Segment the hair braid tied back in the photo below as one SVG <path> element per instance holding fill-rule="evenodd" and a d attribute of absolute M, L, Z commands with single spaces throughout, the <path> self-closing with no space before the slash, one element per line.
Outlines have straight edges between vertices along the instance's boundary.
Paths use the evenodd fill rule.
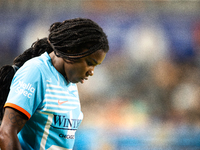
<path fill-rule="evenodd" d="M 17 69 L 21 67 L 26 61 L 32 58 L 40 55 L 45 52 L 50 53 L 53 51 L 58 57 L 62 57 L 72 61 L 76 59 L 79 59 L 89 55 L 100 49 L 107 53 L 109 49 L 107 37 L 100 26 L 96 23 L 89 19 L 79 18 L 74 19 L 66 20 L 62 22 L 58 22 L 54 23 L 50 26 L 49 32 L 50 32 L 48 37 L 39 40 L 33 43 L 31 47 L 22 54 L 15 58 L 13 62 L 13 66 L 9 65 L 3 66 L 0 70 L 0 119 L 2 119 L 4 112 L 3 108 L 9 92 L 12 79 Z"/>

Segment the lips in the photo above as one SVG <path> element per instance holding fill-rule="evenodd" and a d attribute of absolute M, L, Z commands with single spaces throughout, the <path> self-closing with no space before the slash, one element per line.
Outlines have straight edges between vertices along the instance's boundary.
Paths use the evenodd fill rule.
<path fill-rule="evenodd" d="M 84 83 L 84 80 L 88 80 L 88 77 L 84 77 L 86 78 L 81 78 L 81 81 L 79 82 Z"/>

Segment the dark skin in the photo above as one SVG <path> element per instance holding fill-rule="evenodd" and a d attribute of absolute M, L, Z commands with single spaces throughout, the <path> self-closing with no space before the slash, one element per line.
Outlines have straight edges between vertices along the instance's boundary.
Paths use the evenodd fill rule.
<path fill-rule="evenodd" d="M 85 79 L 86 81 L 90 75 L 91 76 L 92 76 L 94 72 L 94 68 L 98 65 L 102 63 L 106 55 L 106 53 L 102 50 L 100 49 L 92 54 L 83 58 L 76 60 L 76 62 L 72 63 L 67 63 L 65 59 L 61 58 L 56 56 L 54 52 L 50 53 L 50 57 L 52 58 L 52 62 L 54 66 L 69 82 L 76 83 L 80 82 L 83 83 Z"/>
<path fill-rule="evenodd" d="M 14 149 L 19 150 L 17 149 L 21 150 L 21 146 L 18 139 L 17 135 L 18 133 L 23 127 L 27 121 L 28 119 L 25 115 L 14 109 L 10 108 L 6 108 L 5 111 L 5 112 L 1 126 L 0 131 L 0 144 L 1 150 L 5 150 L 9 149 L 12 150 Z"/>
<path fill-rule="evenodd" d="M 76 83 L 80 82 L 83 83 L 85 79 L 86 81 L 90 75 L 91 77 L 94 73 L 94 69 L 97 65 L 101 64 L 104 59 L 106 55 L 106 54 L 103 50 L 99 50 L 94 53 L 90 55 L 80 59 L 77 61 L 73 63 L 67 63 L 65 59 L 58 57 L 54 54 L 54 52 L 50 53 L 49 55 L 51 58 L 53 66 L 68 80 L 68 82 Z M 19 141 L 17 135 L 26 123 L 28 119 L 25 115 L 20 112 L 19 111 L 12 108 L 6 107 L 5 112 L 0 129 L 0 146 L 1 150 L 20 150 L 22 149 Z"/>

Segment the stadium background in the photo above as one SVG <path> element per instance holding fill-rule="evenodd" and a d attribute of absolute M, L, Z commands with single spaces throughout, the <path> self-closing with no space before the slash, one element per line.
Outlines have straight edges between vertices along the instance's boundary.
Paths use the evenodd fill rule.
<path fill-rule="evenodd" d="M 102 26 L 108 37 L 110 45 L 110 50 L 103 64 L 96 68 L 94 76 L 83 85 L 79 85 L 80 97 L 84 119 L 79 129 L 76 134 L 75 150 L 134 150 L 138 149 L 143 150 L 151 149 L 176 150 L 181 149 L 193 150 L 200 149 L 200 83 L 199 79 L 200 75 L 200 1 L 162 0 L 93 0 L 37 0 L 31 1 L 23 0 L 0 0 L 0 65 L 12 63 L 13 58 L 17 56 L 39 38 L 47 36 L 49 27 L 51 23 L 77 17 L 84 17 L 92 19 Z"/>

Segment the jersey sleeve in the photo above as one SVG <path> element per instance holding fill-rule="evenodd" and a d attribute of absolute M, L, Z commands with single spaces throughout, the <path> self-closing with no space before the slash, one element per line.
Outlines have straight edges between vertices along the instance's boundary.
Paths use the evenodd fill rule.
<path fill-rule="evenodd" d="M 43 98 L 42 89 L 43 91 L 43 86 L 42 75 L 37 65 L 33 66 L 25 66 L 19 69 L 16 73 L 12 81 L 9 94 L 8 93 L 8 97 L 4 107 L 11 107 L 15 109 L 16 109 L 24 114 L 30 119 L 30 118 L 37 108 L 41 102 Z"/>

